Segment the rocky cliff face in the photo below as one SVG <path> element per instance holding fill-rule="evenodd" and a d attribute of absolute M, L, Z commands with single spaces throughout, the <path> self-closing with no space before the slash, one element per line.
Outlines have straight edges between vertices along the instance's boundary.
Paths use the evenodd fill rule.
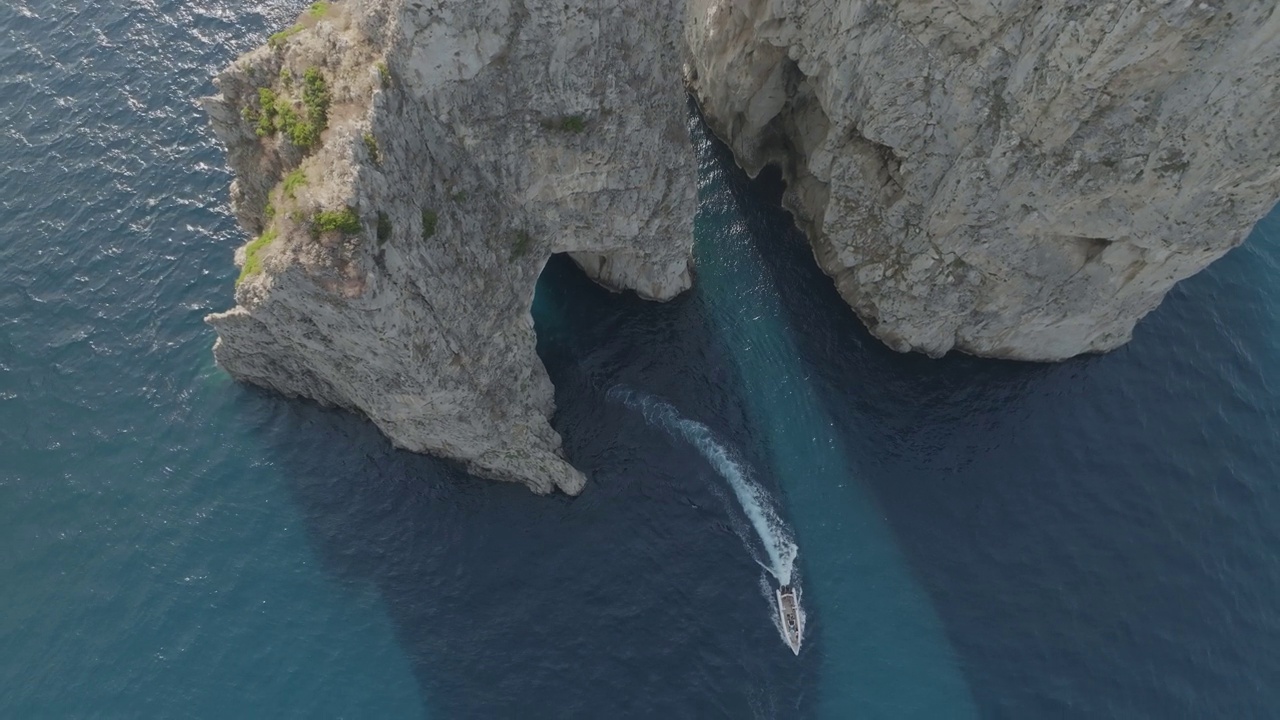
<path fill-rule="evenodd" d="M 1115 348 L 1127 341 L 1137 320 L 1156 307 L 1170 288 L 1237 245 L 1280 196 L 1280 18 L 1275 3 L 1158 1 L 1033 3 L 1016 0 L 878 0 L 689 0 L 687 38 L 692 51 L 691 83 L 710 123 L 750 173 L 776 161 L 790 181 L 786 201 L 813 242 L 816 258 L 873 333 L 895 349 L 942 354 L 953 348 L 985 356 L 1048 360 Z"/>
<path fill-rule="evenodd" d="M 537 492 L 580 492 L 585 478 L 562 458 L 560 439 L 549 425 L 554 390 L 537 356 L 529 308 L 538 275 L 551 253 L 566 251 L 602 283 L 664 300 L 689 287 L 695 171 L 684 126 L 685 94 L 681 78 L 680 5 L 670 0 L 620 7 L 580 0 L 418 3 L 395 0 L 350 0 L 312 8 L 290 29 L 240 59 L 217 78 L 219 94 L 205 102 L 237 176 L 231 194 L 238 219 L 258 238 L 237 254 L 244 269 L 232 311 L 209 316 L 219 335 L 214 354 L 231 375 L 284 393 L 361 411 L 400 447 L 456 458 L 483 477 L 524 482 Z"/>
<path fill-rule="evenodd" d="M 871 330 L 895 349 L 1047 360 L 1117 347 L 1172 286 L 1235 246 L 1280 193 L 1280 13 L 1266 3 L 1166 1 L 1040 3 L 1006 0 L 615 0 L 346 0 L 312 7 L 298 22 L 225 70 L 206 105 L 238 178 L 231 188 L 235 213 L 256 238 L 236 254 L 243 269 L 232 311 L 212 315 L 218 362 L 239 379 L 365 413 L 400 447 L 457 458 L 480 475 L 576 494 L 585 479 L 565 461 L 549 423 L 553 390 L 535 351 L 529 308 L 537 276 L 551 253 L 568 251 L 599 283 L 665 300 L 689 286 L 696 171 L 684 128 L 684 81 L 748 172 L 776 162 L 790 181 L 785 200 L 813 242 L 816 258 Z"/>

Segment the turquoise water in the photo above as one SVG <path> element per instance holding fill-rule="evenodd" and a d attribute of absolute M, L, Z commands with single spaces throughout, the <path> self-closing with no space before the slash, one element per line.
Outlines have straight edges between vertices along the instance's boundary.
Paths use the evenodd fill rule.
<path fill-rule="evenodd" d="M 538 498 L 518 487 L 471 479 L 449 463 L 394 451 L 365 420 L 238 386 L 213 365 L 205 314 L 231 305 L 234 248 L 246 240 L 227 212 L 225 161 L 196 104 L 217 69 L 293 19 L 303 3 L 225 0 L 197 7 L 164 1 L 118 5 L 25 0 L 0 6 L 0 105 L 7 119 L 0 142 L 0 530 L 0 717 L 861 717 L 1274 717 L 1280 714 L 1280 381 L 1280 216 L 1273 214 L 1242 248 L 1175 290 L 1121 351 L 1050 366 L 896 355 L 869 337 L 818 270 L 767 182 L 749 183 L 695 125 L 702 175 L 696 289 L 661 306 L 596 288 L 564 257 L 547 265 L 535 303 L 540 352 L 557 385 L 557 426 L 573 461 L 593 479 L 581 498 Z M 709 432 L 762 493 L 799 553 L 794 563 L 808 617 L 803 650 L 795 657 L 776 630 L 759 535 L 722 470 L 697 447 L 609 396 L 619 387 L 664 401 Z"/>
<path fill-rule="evenodd" d="M 819 398 L 791 335 L 778 290 L 750 236 L 767 233 L 768 227 L 753 223 L 744 207 L 754 200 L 724 177 L 729 160 L 705 138 L 705 131 L 696 123 L 692 131 L 702 156 L 701 189 L 696 227 L 698 280 L 711 317 L 738 370 L 752 423 L 759 430 L 790 519 L 796 525 L 806 604 L 814 621 L 808 626 L 822 655 L 821 717 L 971 718 L 975 714 L 969 691 L 939 619 L 896 546 L 896 540 L 859 475 L 858 463 L 850 456 Z"/>

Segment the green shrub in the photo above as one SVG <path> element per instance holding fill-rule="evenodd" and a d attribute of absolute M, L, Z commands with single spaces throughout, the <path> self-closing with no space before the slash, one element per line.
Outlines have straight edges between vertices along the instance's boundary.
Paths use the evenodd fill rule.
<path fill-rule="evenodd" d="M 326 81 L 319 69 L 312 67 L 304 71 L 303 104 L 307 112 L 308 121 L 322 130 L 327 126 L 327 114 L 330 102 L 330 96 Z"/>
<path fill-rule="evenodd" d="M 268 245 L 276 239 L 278 232 L 273 228 L 269 228 L 247 246 L 245 254 L 245 262 L 236 283 L 238 286 L 246 278 L 261 271 L 262 267 L 261 253 Z"/>
<path fill-rule="evenodd" d="M 275 218 L 277 212 L 273 202 L 268 201 L 264 208 L 264 218 L 269 222 Z"/>
<path fill-rule="evenodd" d="M 424 209 L 421 214 L 422 218 L 422 229 L 421 236 L 424 241 L 430 238 L 436 233 L 438 221 L 438 216 L 436 212 L 428 209 Z"/>
<path fill-rule="evenodd" d="M 312 123 L 300 121 L 291 127 L 288 135 L 291 142 L 300 148 L 307 149 L 319 143 L 321 128 Z"/>
<path fill-rule="evenodd" d="M 330 3 L 328 2 L 315 2 L 310 7 L 308 11 L 309 15 L 314 18 L 320 18 L 324 16 L 329 9 Z"/>
<path fill-rule="evenodd" d="M 292 105 L 288 101 L 278 103 L 275 109 L 275 118 L 274 126 L 277 131 L 287 136 L 291 135 L 294 127 L 301 122 L 299 115 Z"/>
<path fill-rule="evenodd" d="M 283 89 L 288 90 L 292 88 L 293 80 L 293 75 L 291 70 L 286 67 L 282 67 L 279 76 L 280 84 Z"/>
<path fill-rule="evenodd" d="M 312 227 L 315 232 L 341 231 L 345 234 L 356 234 L 362 231 L 358 215 L 354 209 L 349 206 L 341 210 L 317 212 L 312 219 Z"/>
<path fill-rule="evenodd" d="M 307 149 L 318 143 L 321 129 L 313 123 L 303 120 L 293 108 L 289 106 L 279 107 L 277 124 L 281 132 L 296 146 L 303 149 Z"/>
<path fill-rule="evenodd" d="M 264 137 L 273 133 L 277 130 L 278 99 L 275 93 L 269 88 L 259 88 L 258 95 L 260 109 L 257 114 L 256 123 L 256 134 L 260 137 Z"/>
<path fill-rule="evenodd" d="M 579 134 L 585 130 L 586 123 L 584 117 L 577 115 L 562 117 L 554 126 L 561 131 Z"/>
<path fill-rule="evenodd" d="M 322 132 L 326 128 L 330 97 L 326 82 L 321 72 L 315 67 L 306 70 L 304 74 L 302 98 L 303 114 L 299 114 L 291 100 L 276 94 L 271 88 L 259 88 L 258 95 L 260 109 L 256 111 L 246 108 L 244 115 L 256 124 L 256 134 L 260 137 L 265 137 L 278 131 L 286 136 L 297 148 L 308 149 L 318 143 Z"/>
<path fill-rule="evenodd" d="M 378 144 L 375 136 L 371 133 L 364 133 L 363 137 L 363 141 L 371 159 L 376 164 L 381 164 L 381 158 Z"/>
<path fill-rule="evenodd" d="M 296 199 L 296 190 L 301 187 L 306 185 L 308 181 L 305 173 L 302 168 L 297 168 L 286 175 L 283 181 L 283 193 L 290 199 Z"/>
<path fill-rule="evenodd" d="M 524 229 L 516 232 L 513 244 L 511 258 L 513 260 L 521 257 L 527 253 L 532 243 L 532 237 Z"/>
<path fill-rule="evenodd" d="M 376 66 L 379 74 L 381 85 L 384 89 L 391 87 L 392 83 L 392 77 L 388 66 L 385 61 L 379 61 Z"/>
<path fill-rule="evenodd" d="M 289 38 L 303 30 L 303 26 L 299 25 L 295 25 L 287 29 L 273 34 L 268 37 L 268 44 L 270 48 L 275 49 L 281 47 L 287 42 Z"/>
<path fill-rule="evenodd" d="M 389 217 L 385 212 L 379 211 L 377 220 L 376 233 L 379 244 L 385 243 L 390 237 L 393 230 L 391 221 Z"/>

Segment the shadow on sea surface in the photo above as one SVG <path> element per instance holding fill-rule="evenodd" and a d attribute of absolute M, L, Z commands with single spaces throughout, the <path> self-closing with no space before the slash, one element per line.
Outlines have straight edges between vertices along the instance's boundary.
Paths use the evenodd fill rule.
<path fill-rule="evenodd" d="M 780 292 L 800 349 L 822 398 L 918 577 L 925 583 L 960 657 L 981 712 L 988 717 L 1265 717 L 1280 706 L 1280 617 L 1271 598 L 1280 596 L 1280 515 L 1273 463 L 1280 454 L 1280 386 L 1266 371 L 1280 363 L 1278 264 L 1280 212 L 1262 221 L 1246 245 L 1172 291 L 1162 306 L 1138 325 L 1134 341 L 1113 353 L 1046 365 L 985 360 L 954 354 L 940 360 L 894 353 L 870 336 L 815 265 L 806 242 L 777 204 L 781 186 L 776 174 L 765 173 L 747 189 L 763 227 L 753 235 Z"/>
<path fill-rule="evenodd" d="M 342 412 L 261 397 L 277 406 L 278 416 L 265 428 L 267 445 L 307 520 L 308 531 L 327 567 L 348 581 L 372 582 L 378 589 L 420 683 L 428 713 L 440 717 L 744 717 L 805 716 L 814 655 L 798 659 L 781 643 L 758 585 L 760 572 L 735 532 L 721 480 L 692 448 L 674 445 L 639 414 L 604 396 L 617 383 L 680 400 L 690 413 L 745 450 L 749 446 L 726 366 L 696 326 L 702 319 L 686 301 L 657 305 L 599 289 L 565 258 L 553 258 L 539 291 L 539 348 L 558 388 L 556 426 L 565 435 L 569 456 L 592 480 L 581 498 L 537 497 L 520 486 L 473 479 L 449 463 L 393 449 L 369 422 Z M 690 362 L 706 372 L 685 373 Z"/>
<path fill-rule="evenodd" d="M 752 239 L 779 294 L 805 375 L 868 490 L 941 620 L 982 717 L 1264 716 L 1280 704 L 1280 626 L 1270 599 L 1279 596 L 1280 498 L 1268 468 L 1280 451 L 1277 387 L 1264 370 L 1280 363 L 1275 322 L 1280 292 L 1265 280 L 1276 272 L 1276 245 L 1262 226 L 1252 243 L 1175 290 L 1161 308 L 1139 326 L 1135 342 L 1110 355 L 1045 366 L 953 356 L 940 360 L 893 353 L 869 336 L 814 263 L 807 246 L 777 203 L 777 178 L 746 183 Z M 263 430 L 325 562 L 339 577 L 377 586 L 432 713 L 441 717 L 734 717 L 813 716 L 826 669 L 820 617 L 798 660 L 781 644 L 757 585 L 761 571 L 744 549 L 722 481 L 693 449 L 675 442 L 605 394 L 619 384 L 670 400 L 739 451 L 771 494 L 782 495 L 743 399 L 733 361 L 690 295 L 660 306 L 593 286 L 565 257 L 547 266 L 535 301 L 540 353 L 556 385 L 557 427 L 571 459 L 593 479 L 581 498 L 536 498 L 521 487 L 475 480 L 445 462 L 394 450 L 366 420 L 309 405 L 262 398 L 279 413 Z"/>

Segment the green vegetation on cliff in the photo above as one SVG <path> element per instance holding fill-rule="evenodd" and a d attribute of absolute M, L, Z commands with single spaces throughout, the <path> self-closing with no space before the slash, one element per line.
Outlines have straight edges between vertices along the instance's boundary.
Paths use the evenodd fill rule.
<path fill-rule="evenodd" d="M 297 168 L 286 175 L 283 181 L 283 194 L 290 199 L 296 199 L 296 190 L 301 187 L 306 185 L 308 181 L 305 173 L 302 168 Z"/>
<path fill-rule="evenodd" d="M 424 209 L 421 214 L 422 224 L 421 238 L 424 240 L 431 238 L 436 232 L 438 221 L 438 216 L 436 212 L 428 209 Z"/>
<path fill-rule="evenodd" d="M 561 116 L 559 119 L 545 120 L 542 124 L 548 129 L 577 134 L 583 132 L 586 126 L 586 120 L 580 115 Z"/>
<path fill-rule="evenodd" d="M 511 259 L 514 260 L 524 256 L 532 245 L 533 240 L 530 234 L 524 230 L 520 230 L 515 233 L 512 249 Z"/>
<path fill-rule="evenodd" d="M 247 107 L 243 112 L 244 117 L 255 124 L 255 132 L 260 137 L 266 137 L 276 132 L 283 134 L 296 146 L 303 149 L 309 149 L 319 142 L 320 136 L 327 125 L 330 95 L 326 81 L 318 68 L 311 67 L 304 72 L 300 114 L 294 100 L 267 87 L 258 88 L 258 108 Z M 287 84 L 281 83 L 285 90 L 292 86 L 292 80 Z"/>
<path fill-rule="evenodd" d="M 238 285 L 248 277 L 261 271 L 262 265 L 261 255 L 262 251 L 276 239 L 278 234 L 276 228 L 269 228 L 247 246 L 245 252 L 245 261 L 236 283 Z"/>
<path fill-rule="evenodd" d="M 268 37 L 268 45 L 273 49 L 281 47 L 287 42 L 290 37 L 300 32 L 305 28 L 301 25 L 295 25 L 287 29 L 273 34 Z"/>
<path fill-rule="evenodd" d="M 307 28 L 314 26 L 315 22 L 325 17 L 331 8 L 331 3 L 322 1 L 311 4 L 304 16 L 300 18 L 301 22 L 269 36 L 267 41 L 270 48 L 277 49 L 287 43 L 290 38 Z"/>
<path fill-rule="evenodd" d="M 277 96 L 270 88 L 259 88 L 258 95 L 260 108 L 256 117 L 256 134 L 261 138 L 275 132 L 277 123 Z"/>
<path fill-rule="evenodd" d="M 393 227 L 390 218 L 385 212 L 379 211 L 378 215 L 376 231 L 377 238 L 379 245 L 386 242 L 390 237 L 393 231 Z"/>
<path fill-rule="evenodd" d="M 341 231 L 345 234 L 358 234 L 361 230 L 359 218 L 355 210 L 349 206 L 341 210 L 318 211 L 312 218 L 312 227 L 315 232 Z"/>
<path fill-rule="evenodd" d="M 314 67 L 310 67 L 304 72 L 303 81 L 303 104 L 307 111 L 309 121 L 322 129 L 327 128 L 328 112 L 330 101 L 330 94 L 325 80 L 320 70 Z"/>

